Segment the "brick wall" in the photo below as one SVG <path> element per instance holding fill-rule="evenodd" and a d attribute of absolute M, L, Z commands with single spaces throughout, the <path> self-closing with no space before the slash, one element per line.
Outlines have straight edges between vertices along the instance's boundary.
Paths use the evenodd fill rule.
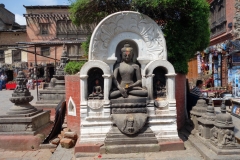
<path fill-rule="evenodd" d="M 186 103 L 185 100 L 186 94 L 185 96 L 186 80 L 186 75 L 182 74 L 180 74 L 178 73 L 175 79 L 175 93 L 176 99 L 177 115 L 177 128 L 179 129 L 184 126 L 185 120 L 185 107 Z"/>
<path fill-rule="evenodd" d="M 0 32 L 0 45 L 17 45 L 16 42 L 25 42 L 27 40 L 27 36 L 26 32 Z"/>
<path fill-rule="evenodd" d="M 235 6 L 235 2 L 236 4 L 235 0 L 226 0 L 226 21 L 227 19 L 226 26 L 226 32 L 218 36 L 211 39 L 210 42 L 210 46 L 220 43 L 224 42 L 224 41 L 233 39 L 233 37 L 231 33 L 230 33 L 232 29 L 233 28 L 228 28 L 228 24 L 232 22 L 233 24 L 233 20 L 236 12 Z M 210 3 L 213 1 L 208 2 Z"/>
<path fill-rule="evenodd" d="M 73 131 L 77 132 L 79 135 L 80 131 L 80 79 L 79 75 L 67 75 L 66 77 L 65 75 L 65 80 L 66 98 L 67 110 L 66 114 L 67 118 L 67 122 L 68 128 L 69 128 Z M 68 104 L 70 97 L 71 97 L 74 102 L 76 106 L 76 116 L 68 115 Z"/>

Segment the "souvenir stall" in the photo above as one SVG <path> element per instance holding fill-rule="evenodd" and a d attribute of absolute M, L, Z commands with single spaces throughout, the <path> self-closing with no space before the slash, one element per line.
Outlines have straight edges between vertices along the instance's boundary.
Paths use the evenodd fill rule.
<path fill-rule="evenodd" d="M 215 107 L 216 106 L 220 106 L 221 104 L 222 99 L 225 98 L 226 100 L 226 105 L 230 106 L 231 104 L 230 100 L 232 96 L 230 86 L 226 85 L 227 73 L 227 68 L 226 66 L 227 62 L 225 62 L 228 50 L 228 43 L 226 40 L 226 42 L 211 46 L 207 48 L 200 54 L 199 53 L 199 58 L 201 61 L 201 78 L 204 82 L 203 92 L 205 97 L 208 98 L 212 98 Z"/>

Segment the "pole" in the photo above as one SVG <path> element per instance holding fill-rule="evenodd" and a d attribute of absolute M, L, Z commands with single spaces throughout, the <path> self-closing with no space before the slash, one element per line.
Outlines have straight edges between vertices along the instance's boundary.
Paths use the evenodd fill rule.
<path fill-rule="evenodd" d="M 56 75 L 56 45 L 55 47 L 55 64 L 54 69 Z"/>
<path fill-rule="evenodd" d="M 37 102 L 39 100 L 38 89 L 38 83 L 37 70 L 37 59 L 36 50 L 36 46 L 34 46 L 35 52 L 34 50 L 35 56 L 35 67 L 34 65 L 35 69 L 35 74 L 36 86 L 37 88 L 36 87 L 37 95 Z"/>

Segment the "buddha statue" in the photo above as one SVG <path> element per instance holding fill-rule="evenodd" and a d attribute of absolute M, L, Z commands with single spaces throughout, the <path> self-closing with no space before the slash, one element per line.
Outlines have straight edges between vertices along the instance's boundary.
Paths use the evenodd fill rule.
<path fill-rule="evenodd" d="M 155 94 L 157 98 L 162 97 L 166 97 L 166 87 L 159 81 L 161 80 L 158 80 L 155 85 L 154 88 Z"/>
<path fill-rule="evenodd" d="M 89 99 L 95 99 L 95 98 L 99 99 L 103 99 L 102 88 L 100 84 L 99 85 L 99 81 L 97 78 L 95 81 L 95 84 L 92 90 L 92 92 L 89 96 Z"/>
<path fill-rule="evenodd" d="M 142 88 L 142 80 L 140 71 L 140 67 L 132 61 L 133 59 L 133 49 L 127 42 L 121 50 L 122 54 L 122 62 L 116 65 L 115 69 L 114 70 L 114 75 L 113 82 L 114 84 L 117 88 L 117 90 L 111 92 L 110 94 L 110 98 L 112 99 L 121 97 L 126 98 L 130 95 L 140 97 L 146 97 L 149 95 L 148 94 L 147 90 Z M 136 77 L 136 81 L 134 82 L 133 78 L 134 76 Z M 121 79 L 120 83 L 119 81 L 118 83 L 118 79 Z"/>

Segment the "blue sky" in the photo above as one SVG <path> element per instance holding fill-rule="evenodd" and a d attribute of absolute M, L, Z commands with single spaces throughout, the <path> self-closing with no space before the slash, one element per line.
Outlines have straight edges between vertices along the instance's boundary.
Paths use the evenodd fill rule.
<path fill-rule="evenodd" d="M 14 14 L 15 14 L 15 21 L 20 24 L 23 25 L 27 24 L 26 23 L 26 21 L 24 17 L 23 16 L 26 12 L 25 7 L 24 9 L 23 5 L 27 6 L 44 5 L 68 5 L 70 4 L 69 0 L 0 0 L 0 3 L 3 3 L 5 6 L 5 8 Z"/>

